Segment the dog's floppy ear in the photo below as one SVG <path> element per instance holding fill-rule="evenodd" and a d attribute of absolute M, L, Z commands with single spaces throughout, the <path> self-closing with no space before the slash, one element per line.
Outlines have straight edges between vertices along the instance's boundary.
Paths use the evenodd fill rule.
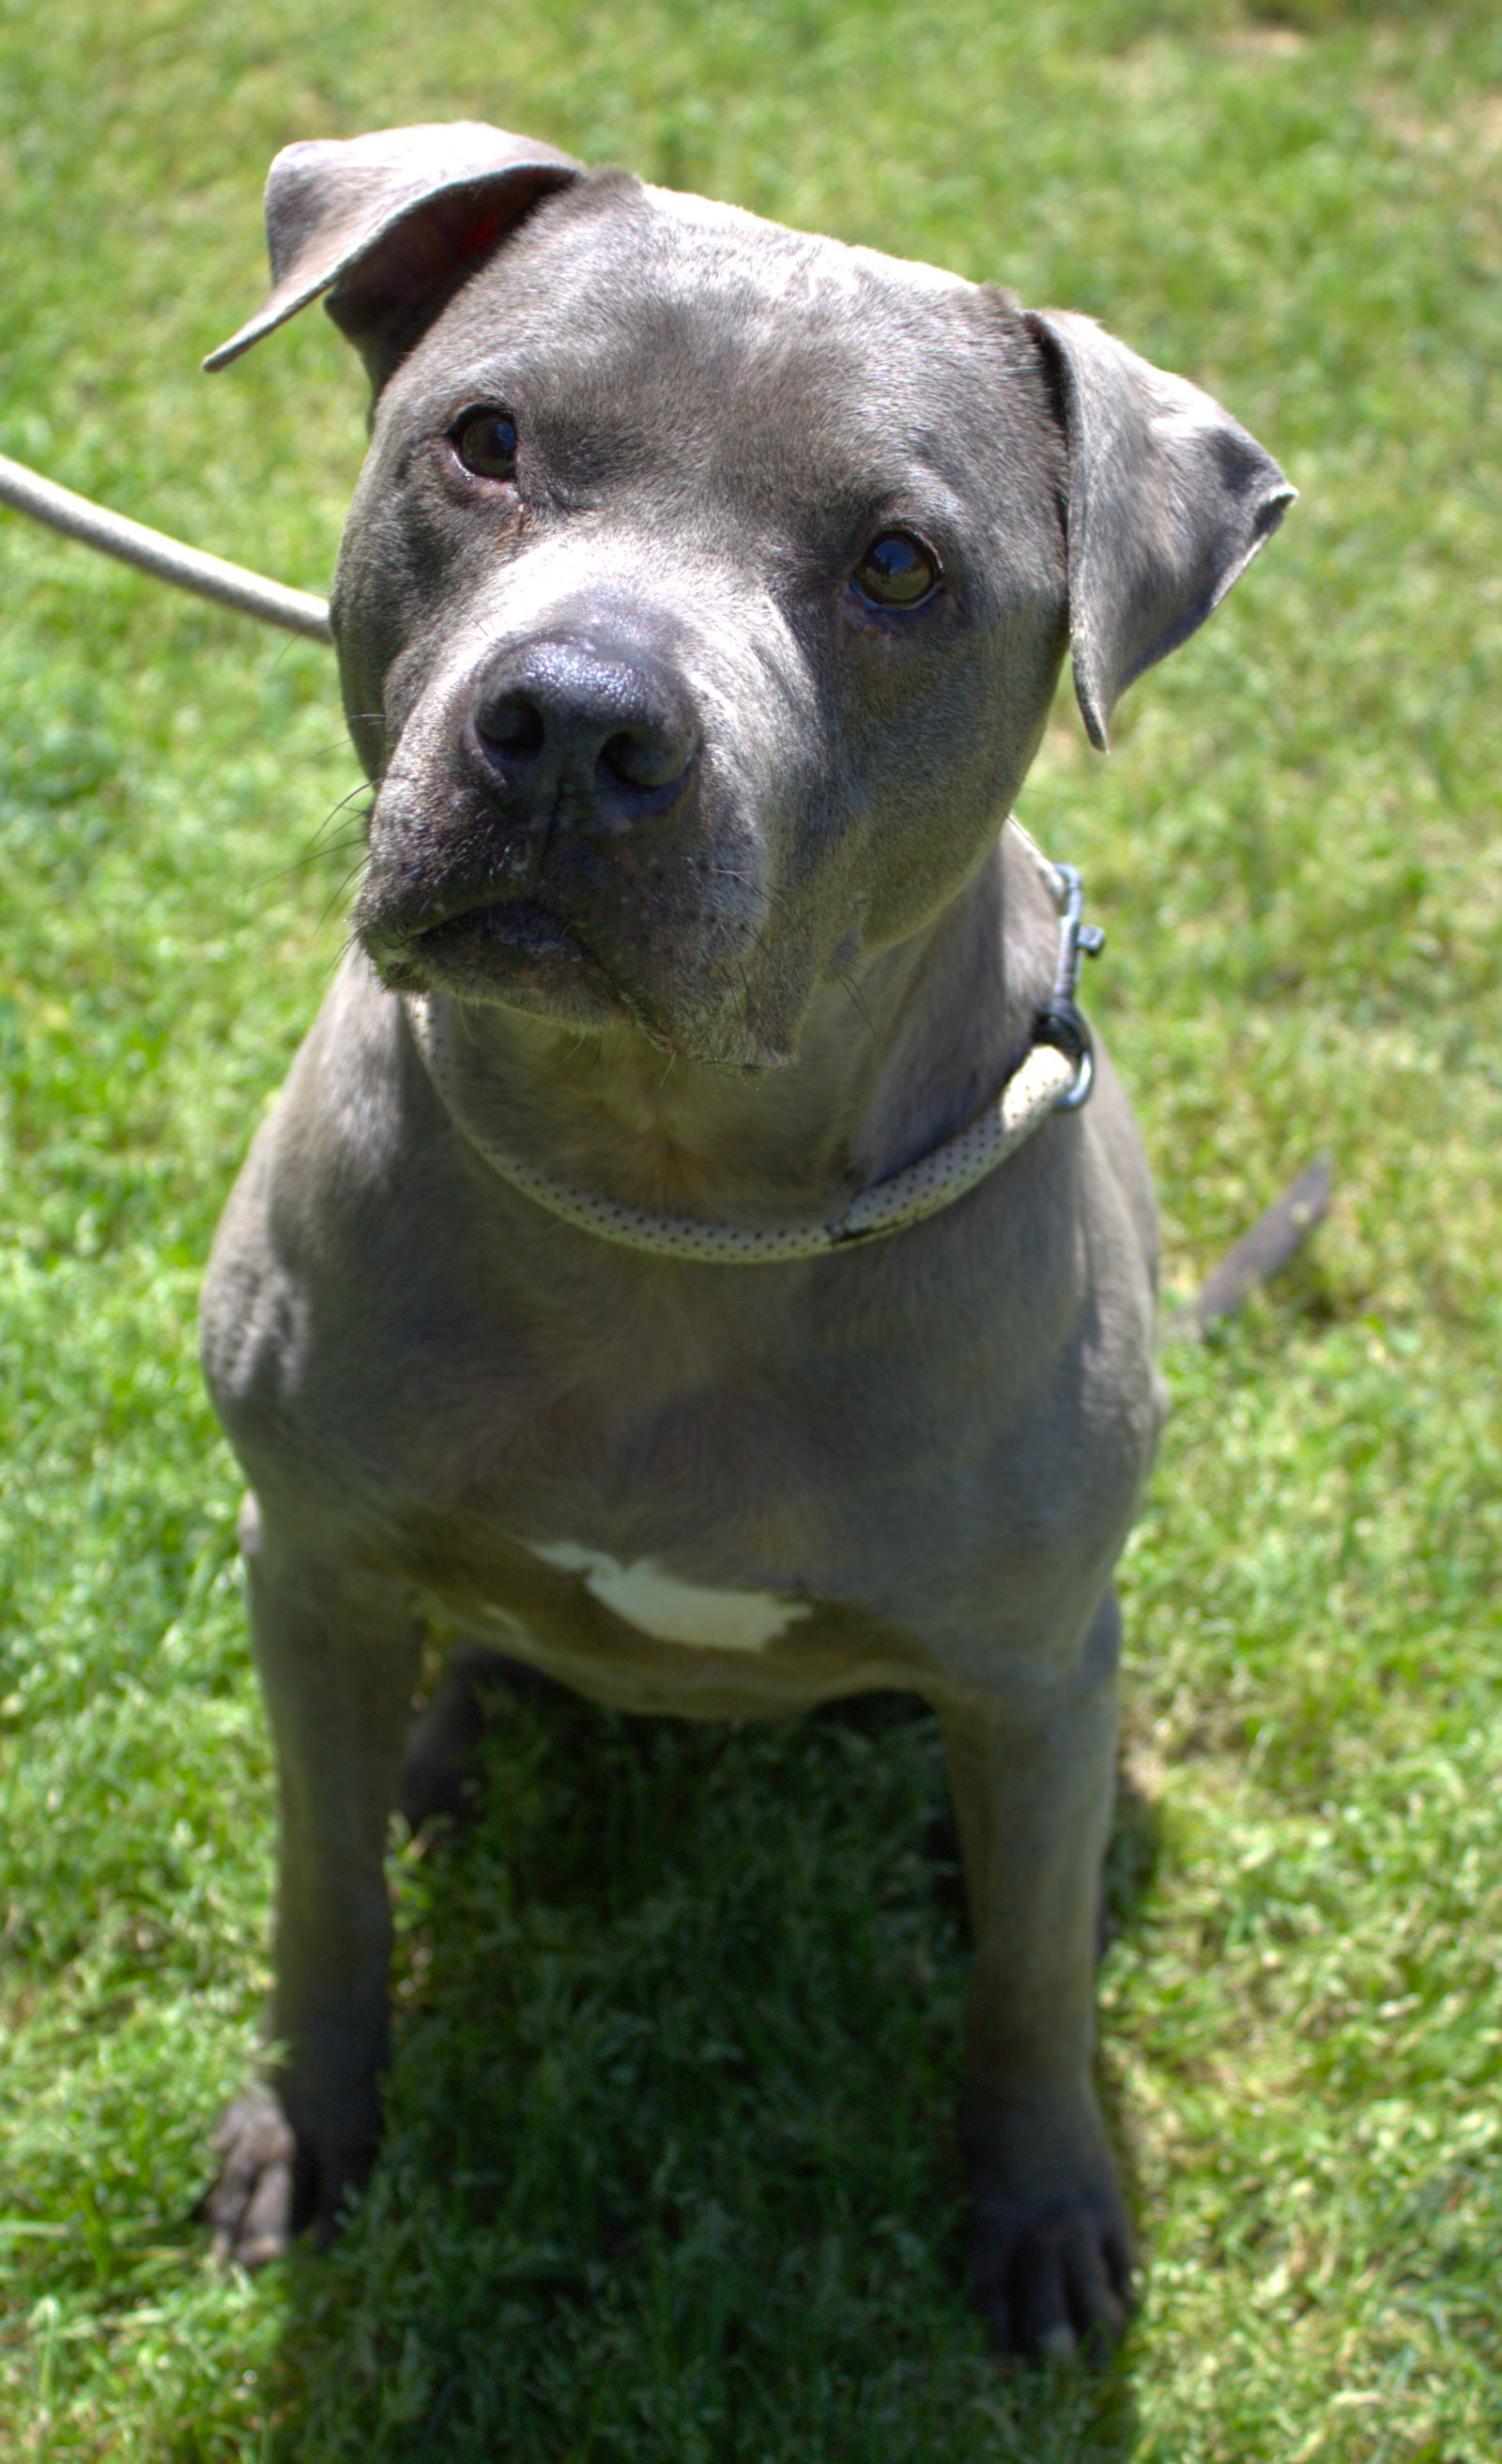
<path fill-rule="evenodd" d="M 472 268 L 518 223 L 541 195 L 580 178 L 584 166 L 551 146 L 479 123 L 459 122 L 375 132 L 350 140 L 294 143 L 276 154 L 266 184 L 265 211 L 273 287 L 264 307 L 202 363 L 209 371 L 222 367 L 326 290 L 329 313 L 361 351 L 377 385 Z"/>
<path fill-rule="evenodd" d="M 1136 676 L 1180 645 L 1208 617 L 1278 522 L 1296 493 L 1259 445 L 1204 392 L 1139 358 L 1088 318 L 1067 312 L 1029 313 L 1026 320 L 1044 354 L 1067 443 L 1069 471 L 1066 520 L 1071 642 L 1076 695 L 1091 740 L 1103 751 L 1115 700 Z"/>

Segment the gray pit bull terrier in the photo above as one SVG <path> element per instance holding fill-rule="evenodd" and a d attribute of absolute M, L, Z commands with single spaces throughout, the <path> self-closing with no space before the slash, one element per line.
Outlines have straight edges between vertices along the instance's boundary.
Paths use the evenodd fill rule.
<path fill-rule="evenodd" d="M 702 1716 L 775 1714 L 871 1687 L 914 1690 L 943 1724 L 977 1946 L 963 2056 L 961 2131 L 974 2198 L 973 2288 L 1001 2345 L 1036 2356 L 1108 2345 L 1130 2306 L 1130 2233 L 1091 2079 L 1097 1894 L 1112 1805 L 1118 1623 L 1111 1577 L 1156 1441 L 1154 1201 L 1136 1131 L 1109 1064 L 1066 1054 L 1064 1095 L 992 1169 L 961 1174 L 965 1139 L 1043 1055 L 1057 1068 L 1058 878 L 1006 819 L 1041 737 L 1065 649 L 1094 743 L 1122 687 L 1198 627 L 1278 521 L 1292 490 L 1219 406 L 1073 314 L 1026 314 L 1007 294 L 578 164 L 548 146 L 469 123 L 292 146 L 276 160 L 266 200 L 275 290 L 217 365 L 320 294 L 369 369 L 376 407 L 331 601 L 349 726 L 375 792 L 349 956 L 227 1208 L 206 1288 L 203 1351 L 213 1398 L 250 1481 L 241 1538 L 281 1788 L 273 2081 L 230 2109 L 210 2210 L 220 2250 L 254 2264 L 307 2224 L 326 2233 L 373 2161 L 387 2045 L 387 1822 L 442 1800 L 496 1653 L 612 1705 Z M 403 1763 L 421 1645 L 431 1621 L 461 1639 L 448 1674 Z M 928 1177 L 930 1199 L 882 1215 L 884 1191 Z"/>

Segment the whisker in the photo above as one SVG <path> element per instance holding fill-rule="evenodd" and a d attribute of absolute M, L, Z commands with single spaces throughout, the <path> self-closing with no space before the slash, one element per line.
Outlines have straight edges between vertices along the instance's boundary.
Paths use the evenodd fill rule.
<path fill-rule="evenodd" d="M 328 899 L 318 919 L 316 930 L 321 930 L 335 912 L 362 869 L 359 863 L 347 870 Z"/>
<path fill-rule="evenodd" d="M 846 971 L 841 971 L 838 979 L 856 1009 L 872 1040 L 875 1042 L 875 1030 L 872 1020 L 857 987 Z"/>
<path fill-rule="evenodd" d="M 362 780 L 332 806 L 320 826 L 320 833 L 328 827 L 329 824 L 353 802 L 362 795 L 371 792 L 367 781 Z"/>
<path fill-rule="evenodd" d="M 342 852 L 357 848 L 364 854 L 364 839 L 363 832 L 349 838 L 320 845 L 316 842 L 301 855 L 283 867 L 264 874 L 252 876 L 249 887 L 259 889 L 268 888 Z M 354 876 L 346 874 L 346 881 Z"/>

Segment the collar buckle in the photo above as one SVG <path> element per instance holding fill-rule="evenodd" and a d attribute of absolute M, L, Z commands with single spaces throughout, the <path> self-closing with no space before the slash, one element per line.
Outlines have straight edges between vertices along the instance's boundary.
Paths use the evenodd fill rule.
<path fill-rule="evenodd" d="M 1074 1081 L 1055 1099 L 1054 1110 L 1065 1111 L 1079 1110 L 1088 1099 L 1095 1078 L 1092 1031 L 1075 1000 L 1081 959 L 1099 955 L 1106 942 L 1102 928 L 1083 922 L 1084 884 L 1078 867 L 1059 862 L 1049 868 L 1054 877 L 1054 892 L 1060 911 L 1058 957 L 1050 998 L 1036 1015 L 1033 1042 L 1057 1048 L 1074 1064 Z"/>

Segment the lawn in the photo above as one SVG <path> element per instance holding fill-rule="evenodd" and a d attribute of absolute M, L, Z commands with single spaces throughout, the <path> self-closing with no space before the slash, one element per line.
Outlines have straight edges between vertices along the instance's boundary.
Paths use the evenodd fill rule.
<path fill-rule="evenodd" d="M 495 1747 L 488 1815 L 471 1841 L 398 1850 L 400 2028 L 385 2161 L 338 2254 L 245 2279 L 214 2273 L 192 2217 L 215 2111 L 245 2071 L 263 1987 L 273 1809 L 233 1564 L 234 1475 L 194 1369 L 194 1294 L 218 1206 L 337 957 L 359 829 L 331 661 L 0 516 L 4 1485 L 1 1506 L 0 2451 L 29 2459 L 450 2459 L 514 2464 L 1479 2464 L 1502 2457 L 1502 20 L 1492 7 L 1154 0 L 555 0 L 546 10 L 293 0 L 0 0 L 0 449 L 120 509 L 311 590 L 326 587 L 364 420 L 355 363 L 317 313 L 212 381 L 195 365 L 260 297 L 259 186 L 287 139 L 464 115 L 1097 315 L 1146 355 L 1208 385 L 1277 453 L 1303 494 L 1282 533 L 1208 631 L 1128 696 L 1105 763 L 1062 698 L 1021 811 L 1049 850 L 1082 864 L 1111 948 L 1087 987 L 1144 1120 L 1179 1294 L 1314 1152 L 1335 1158 L 1334 1212 L 1304 1262 L 1209 1343 L 1165 1355 L 1175 1411 L 1126 1573 L 1131 1671 L 1102 2061 L 1145 2255 L 1143 2311 L 1114 2370 L 1089 2383 L 1013 2380 L 989 2362 L 962 2301 L 948 2116 L 964 1947 L 933 1731 L 898 1702 L 738 1732 L 519 1710 Z"/>

